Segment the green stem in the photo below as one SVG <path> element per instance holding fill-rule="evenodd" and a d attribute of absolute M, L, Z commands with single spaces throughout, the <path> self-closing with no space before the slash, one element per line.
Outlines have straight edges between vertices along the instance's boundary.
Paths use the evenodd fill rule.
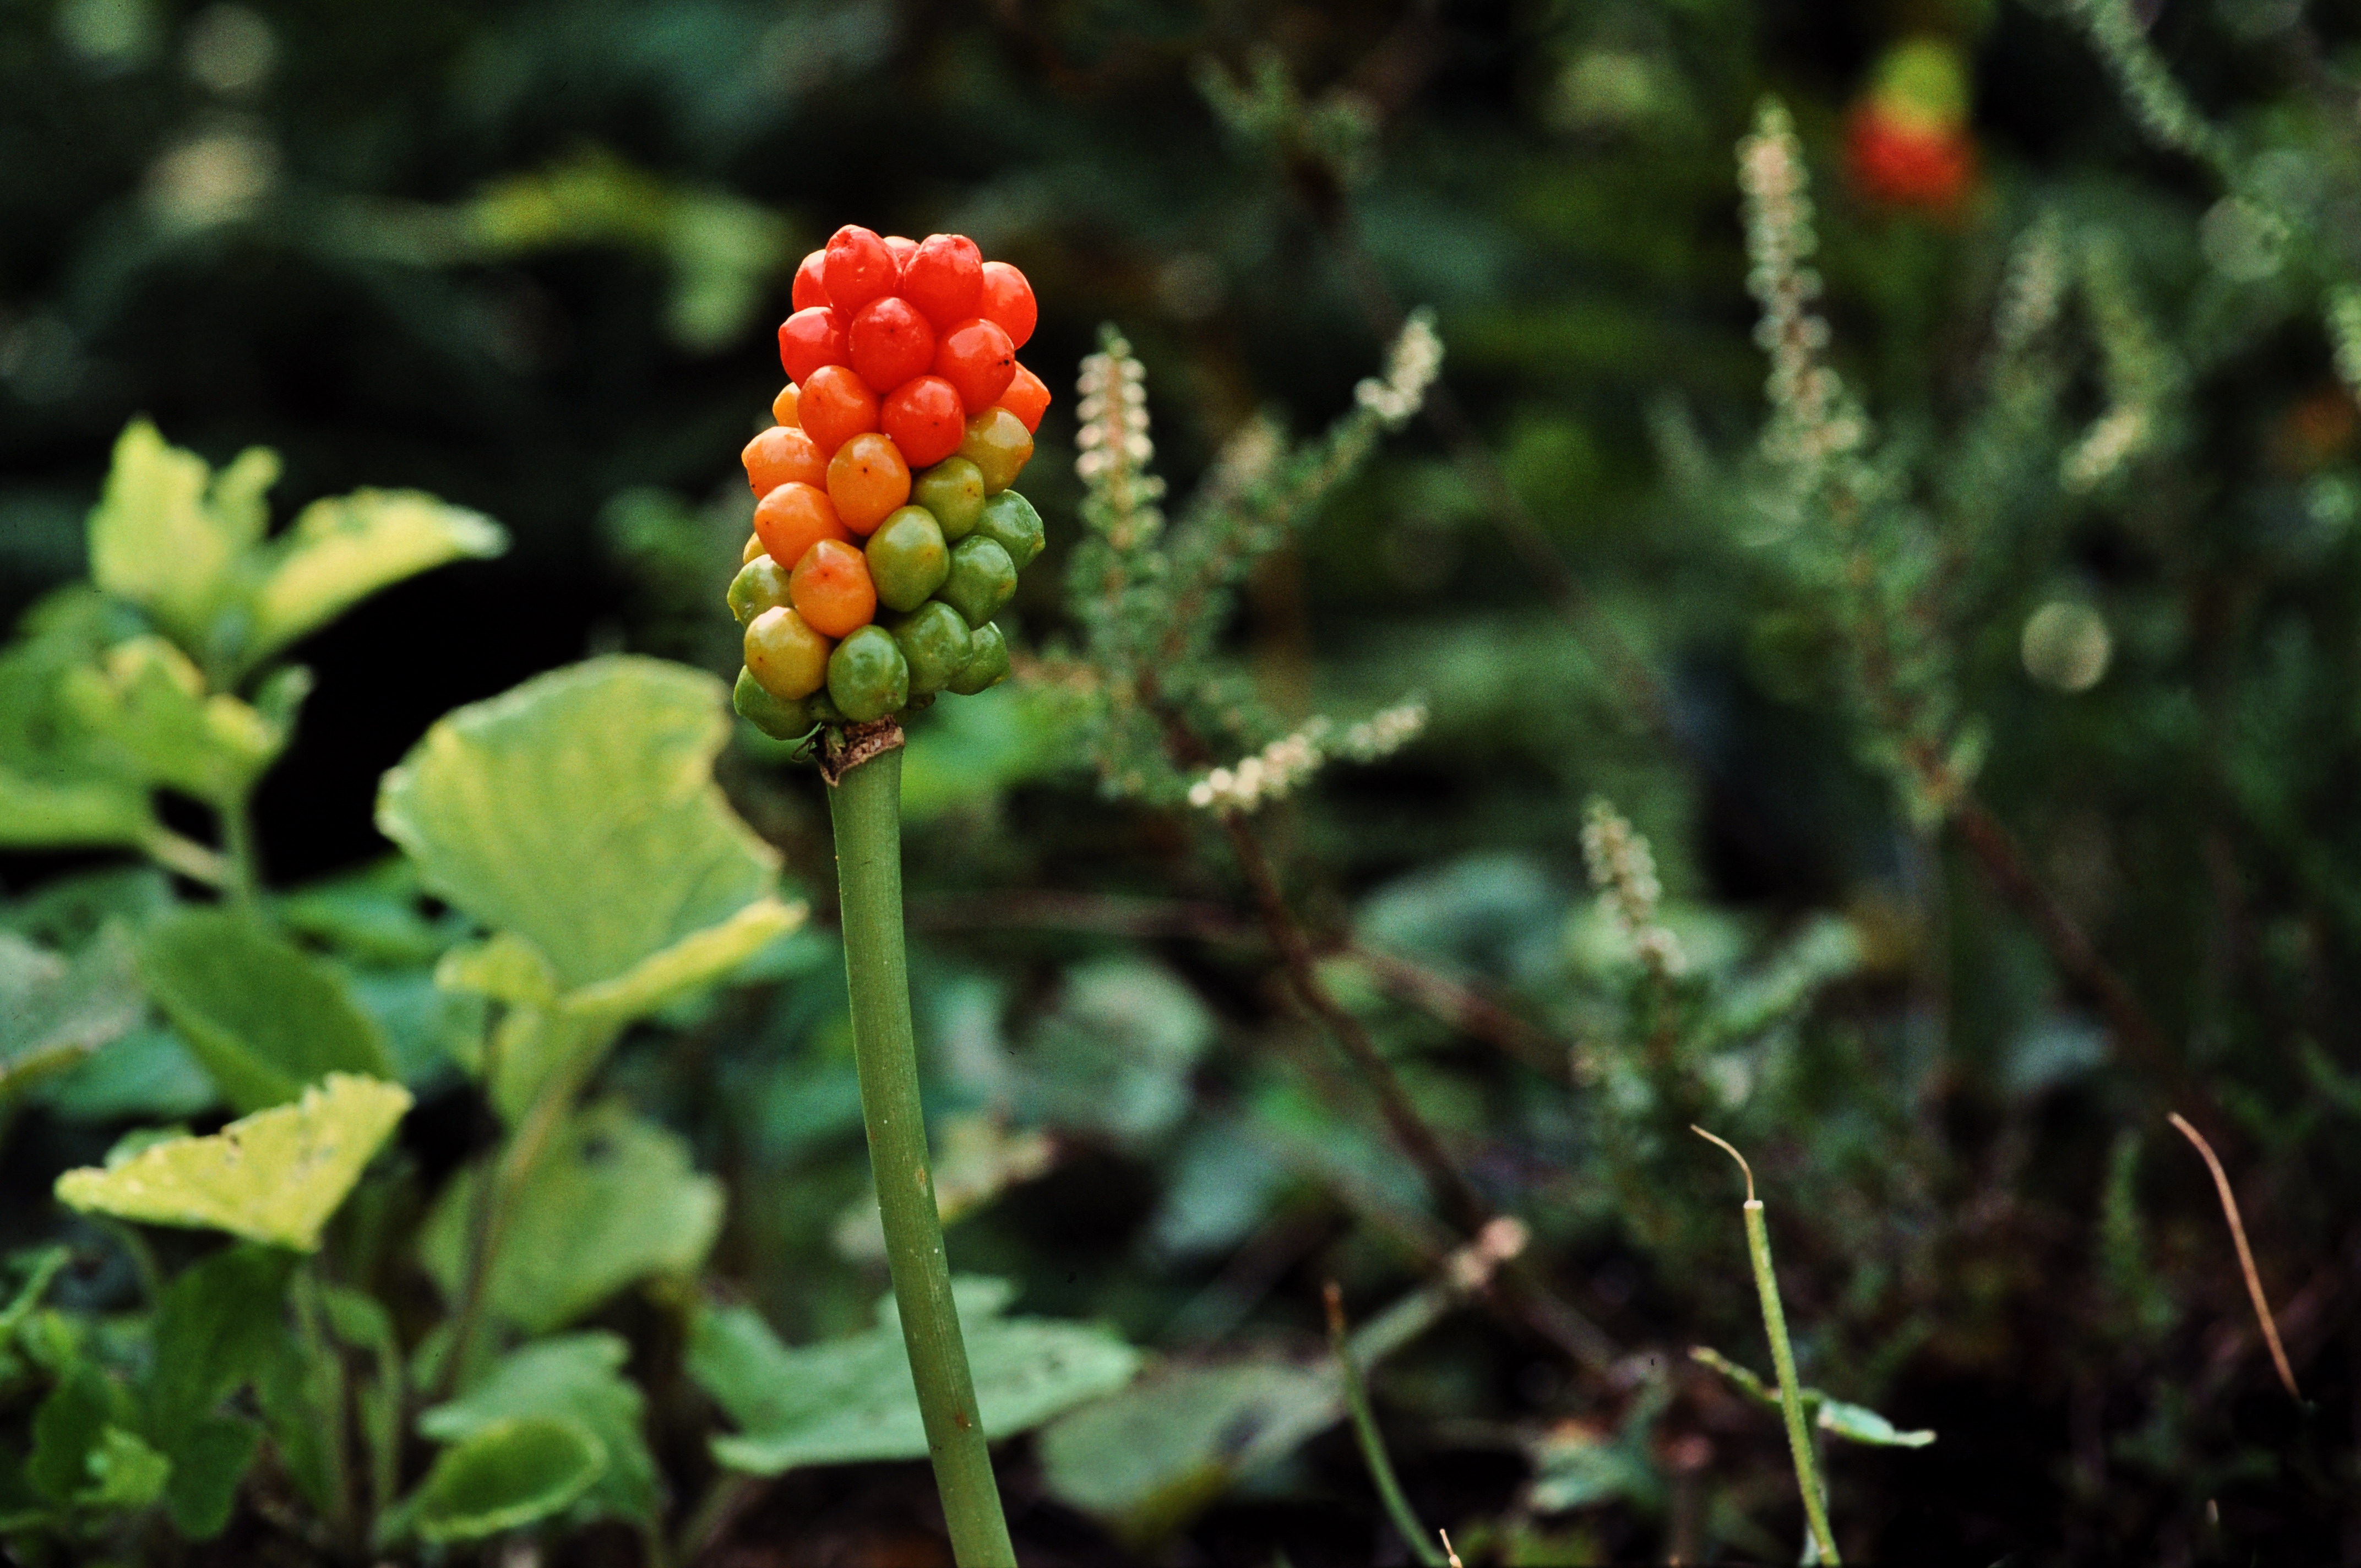
<path fill-rule="evenodd" d="M 247 796 L 241 795 L 222 805 L 219 811 L 228 877 L 227 890 L 233 901 L 251 912 L 258 906 L 262 884 L 259 853 Z"/>
<path fill-rule="evenodd" d="M 1781 1407 L 1809 1526 L 1822 1562 L 1834 1566 L 1841 1563 L 1829 1525 L 1811 1435 L 1806 1420 L 1796 1367 L 1773 1269 L 1763 1205 L 1759 1199 L 1749 1197 L 1743 1207 L 1750 1255 L 1778 1383 Z"/>
<path fill-rule="evenodd" d="M 311 1378 L 313 1403 L 326 1434 L 332 1492 L 332 1521 L 340 1539 L 349 1543 L 357 1540 L 348 1430 L 346 1374 L 340 1351 L 331 1343 L 323 1327 L 319 1280 L 315 1263 L 308 1260 L 295 1272 L 292 1297 L 300 1336 Z"/>
<path fill-rule="evenodd" d="M 840 880 L 842 930 L 862 1107 L 895 1295 L 947 1526 L 958 1568 L 1015 1568 L 1016 1559 L 1000 1503 L 956 1309 L 929 1166 L 906 972 L 901 893 L 899 806 L 902 758 L 898 744 L 850 767 L 829 792 Z"/>
<path fill-rule="evenodd" d="M 1330 1343 L 1358 1446 L 1389 1517 L 1422 1568 L 1446 1568 L 1446 1559 L 1432 1541 L 1401 1489 L 1378 1427 L 1347 1333 L 1338 1286 L 1332 1282 L 1325 1288 Z"/>

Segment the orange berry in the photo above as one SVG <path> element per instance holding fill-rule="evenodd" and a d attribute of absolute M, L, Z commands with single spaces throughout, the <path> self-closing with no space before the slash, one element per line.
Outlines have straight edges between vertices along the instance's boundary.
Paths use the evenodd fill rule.
<path fill-rule="evenodd" d="M 1024 424 L 1028 433 L 1038 433 L 1038 424 L 1052 398 L 1048 387 L 1020 363 L 1016 365 L 1014 374 L 1007 389 L 998 400 L 999 405 L 1012 411 Z"/>
<path fill-rule="evenodd" d="M 863 553 L 848 543 L 823 540 L 810 548 L 790 574 L 789 592 L 796 612 L 808 627 L 825 636 L 840 638 L 873 620 L 877 598 Z"/>
<path fill-rule="evenodd" d="M 792 569 L 815 543 L 827 540 L 844 542 L 851 539 L 829 495 L 811 482 L 785 482 L 765 494 L 755 509 L 752 526 L 764 552 L 782 566 Z"/>
<path fill-rule="evenodd" d="M 759 533 L 752 533 L 741 552 L 741 566 L 750 564 L 759 556 L 767 554 L 767 548 Z"/>
<path fill-rule="evenodd" d="M 1009 337 L 1013 348 L 1020 348 L 1029 340 L 1037 324 L 1038 308 L 1033 291 L 1024 274 L 1013 265 L 999 260 L 983 263 L 982 303 L 976 313 L 1000 325 Z"/>
<path fill-rule="evenodd" d="M 841 521 L 856 534 L 868 534 L 890 513 L 908 501 L 912 474 L 903 455 L 890 436 L 869 432 L 851 438 L 840 448 L 829 465 L 828 489 Z"/>
<path fill-rule="evenodd" d="M 928 467 L 956 453 L 964 437 L 964 408 L 955 389 L 939 376 L 919 376 L 897 387 L 881 404 L 880 428 L 895 444 L 906 462 L 914 467 Z"/>
<path fill-rule="evenodd" d="M 797 400 L 802 425 L 823 455 L 833 455 L 844 443 L 856 435 L 877 429 L 878 405 L 876 395 L 849 365 L 829 365 L 817 369 L 802 383 Z"/>
<path fill-rule="evenodd" d="M 780 425 L 800 427 L 798 406 L 798 389 L 795 382 L 789 382 L 774 398 L 771 408 L 774 420 Z"/>
<path fill-rule="evenodd" d="M 854 314 L 847 332 L 851 363 L 870 387 L 882 395 L 927 372 L 935 354 L 935 331 L 915 305 L 899 296 L 888 295 L 873 301 Z"/>
<path fill-rule="evenodd" d="M 964 236 L 931 235 L 905 264 L 901 291 L 939 331 L 979 314 L 983 283 L 981 254 L 974 243 Z"/>
<path fill-rule="evenodd" d="M 754 495 L 760 499 L 780 486 L 795 480 L 816 486 L 825 484 L 826 460 L 810 436 L 800 428 L 781 424 L 758 433 L 742 450 L 741 456 Z"/>
<path fill-rule="evenodd" d="M 791 294 L 791 307 L 796 311 L 829 304 L 822 271 L 826 252 L 821 248 L 807 254 L 799 265 L 794 279 Z"/>
<path fill-rule="evenodd" d="M 993 321 L 973 317 L 941 334 L 933 360 L 933 372 L 950 381 L 967 409 L 981 410 L 996 401 L 1013 379 L 1015 362 L 1010 334 Z"/>
<path fill-rule="evenodd" d="M 847 317 L 874 298 L 890 293 L 898 283 L 900 266 L 884 239 L 866 227 L 849 225 L 840 228 L 827 244 L 821 273 L 832 305 Z"/>

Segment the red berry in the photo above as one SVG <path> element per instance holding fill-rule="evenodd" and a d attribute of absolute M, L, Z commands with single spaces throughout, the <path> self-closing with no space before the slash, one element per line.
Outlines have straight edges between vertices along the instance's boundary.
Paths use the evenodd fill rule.
<path fill-rule="evenodd" d="M 798 310 L 782 323 L 778 332 L 781 363 L 790 379 L 799 384 L 807 381 L 812 372 L 824 366 L 846 364 L 849 356 L 843 318 L 838 312 L 823 305 Z"/>
<path fill-rule="evenodd" d="M 1052 399 L 1051 393 L 1042 381 L 1020 363 L 1016 365 L 1012 380 L 997 402 L 1016 414 L 1029 433 L 1037 432 L 1042 416 Z"/>
<path fill-rule="evenodd" d="M 904 236 L 886 236 L 884 242 L 895 259 L 897 269 L 897 280 L 901 270 L 906 270 L 912 255 L 917 248 L 917 243 Z"/>
<path fill-rule="evenodd" d="M 858 225 L 844 225 L 828 241 L 823 265 L 823 277 L 831 304 L 848 315 L 873 299 L 892 291 L 898 282 L 899 267 L 887 243 L 873 231 Z"/>
<path fill-rule="evenodd" d="M 852 437 L 876 429 L 879 411 L 875 394 L 848 365 L 823 366 L 802 383 L 798 401 L 803 428 L 822 454 L 831 455 Z"/>
<path fill-rule="evenodd" d="M 1008 336 L 1013 348 L 1021 348 L 1031 337 L 1038 321 L 1038 308 L 1030 284 L 1019 269 L 1006 262 L 992 261 L 982 264 L 982 302 L 977 313 L 999 324 Z"/>
<path fill-rule="evenodd" d="M 983 265 L 979 248 L 966 236 L 931 235 L 905 266 L 901 291 L 939 331 L 979 315 L 983 291 Z"/>
<path fill-rule="evenodd" d="M 884 393 L 926 372 L 933 361 L 936 346 L 935 331 L 912 302 L 899 296 L 888 295 L 871 301 L 853 316 L 847 333 L 851 364 L 873 389 Z"/>
<path fill-rule="evenodd" d="M 1944 215 L 1956 211 L 1975 186 L 1977 172 L 1976 147 L 1965 127 L 1915 123 L 1872 101 L 1858 105 L 1848 119 L 1846 153 L 1851 177 L 1860 189 L 1876 201 Z"/>
<path fill-rule="evenodd" d="M 1009 334 L 994 322 L 979 318 L 968 320 L 942 334 L 932 364 L 935 373 L 950 382 L 967 409 L 981 410 L 993 404 L 1007 388 L 1014 375 L 1015 360 Z"/>
<path fill-rule="evenodd" d="M 890 437 L 913 468 L 928 467 L 955 454 L 964 438 L 964 410 L 957 390 L 941 377 L 927 375 L 906 381 L 883 400 L 879 427 Z"/>
<path fill-rule="evenodd" d="M 824 250 L 815 250 L 805 257 L 796 271 L 792 290 L 792 308 L 798 311 L 816 306 L 824 306 L 829 303 L 823 277 Z"/>

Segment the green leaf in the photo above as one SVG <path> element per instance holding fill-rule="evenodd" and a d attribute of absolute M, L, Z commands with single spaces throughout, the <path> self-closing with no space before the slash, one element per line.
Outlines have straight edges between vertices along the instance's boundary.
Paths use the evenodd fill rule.
<path fill-rule="evenodd" d="M 381 1030 L 354 1002 L 340 978 L 248 918 L 215 908 L 186 911 L 149 931 L 139 961 L 152 998 L 184 1036 L 235 1108 L 250 1111 L 291 1101 L 308 1085 L 336 1070 L 388 1079 L 394 1073 Z"/>
<path fill-rule="evenodd" d="M 243 1245 L 226 1249 L 182 1271 L 164 1291 L 158 1304 L 154 1346 L 154 1367 L 146 1389 L 147 1431 L 170 1453 L 228 1396 L 255 1378 L 269 1364 L 285 1330 L 284 1299 L 294 1259 L 288 1253 L 271 1247 Z"/>
<path fill-rule="evenodd" d="M 1190 1073 L 1214 1036 L 1214 1020 L 1197 993 L 1164 966 L 1140 959 L 1110 959 L 1082 964 L 1069 971 L 1058 1007 L 1039 1022 L 1021 1062 L 1025 1077 L 1024 1102 L 1038 1119 L 1064 1125 L 1097 1128 L 1126 1139 L 1149 1138 L 1170 1128 L 1191 1104 Z"/>
<path fill-rule="evenodd" d="M 770 1475 L 799 1465 L 921 1457 L 927 1445 L 898 1320 L 883 1310 L 878 1326 L 850 1338 L 791 1349 L 781 1345 L 758 1316 L 745 1308 L 727 1307 L 702 1310 L 691 1332 L 687 1370 L 742 1429 L 741 1435 L 714 1440 L 714 1456 L 730 1468 Z M 993 1438 L 1011 1437 L 1126 1385 L 1138 1369 L 1139 1354 L 1108 1329 L 1079 1322 L 997 1316 L 1010 1291 L 1000 1280 L 960 1279 L 953 1283 L 983 1426 Z"/>
<path fill-rule="evenodd" d="M 237 1488 L 253 1462 L 263 1436 L 259 1424 L 235 1415 L 209 1416 L 192 1424 L 169 1451 L 170 1475 L 163 1495 L 167 1513 L 181 1534 L 192 1541 L 211 1541 L 226 1529 L 234 1509 Z"/>
<path fill-rule="evenodd" d="M 440 1442 L 461 1442 L 505 1420 L 543 1416 L 574 1421 L 598 1439 L 609 1459 L 605 1473 L 574 1508 L 582 1521 L 611 1516 L 643 1524 L 654 1521 L 659 1499 L 658 1472 L 643 1436 L 644 1398 L 637 1387 L 620 1375 L 630 1351 L 622 1338 L 609 1333 L 583 1333 L 534 1343 L 509 1354 L 456 1400 L 427 1409 L 418 1420 L 420 1432 Z"/>
<path fill-rule="evenodd" d="M 66 699 L 96 743 L 120 765 L 156 785 L 170 787 L 218 806 L 242 799 L 285 747 L 290 729 L 232 695 L 207 694 L 203 676 L 186 654 L 160 636 L 134 638 L 107 651 L 98 664 L 70 671 L 63 688 Z"/>
<path fill-rule="evenodd" d="M 101 1371 L 88 1361 L 75 1361 L 35 1411 L 32 1426 L 33 1447 L 25 1467 L 25 1479 L 36 1493 L 56 1504 L 70 1505 L 90 1479 L 87 1459 L 97 1448 L 124 1399 Z"/>
<path fill-rule="evenodd" d="M 1902 1431 L 1875 1410 L 1821 1396 L 1819 1399 L 1816 1423 L 1821 1430 L 1851 1442 L 1871 1445 L 1917 1448 L 1935 1442 L 1937 1434 L 1930 1430 Z"/>
<path fill-rule="evenodd" d="M 772 895 L 778 859 L 730 809 L 711 778 L 711 762 L 730 734 L 725 687 L 705 673 L 642 657 L 617 656 L 591 661 L 534 679 L 500 696 L 463 708 L 436 724 L 382 784 L 378 826 L 414 859 L 425 884 L 492 930 L 513 932 L 546 956 L 566 991 L 619 979 L 650 958 Z"/>
<path fill-rule="evenodd" d="M 238 556 L 259 537 L 259 494 L 277 475 L 277 458 L 263 451 L 249 451 L 215 482 L 203 457 L 167 444 L 151 422 L 135 419 L 118 439 L 103 497 L 88 520 L 92 578 L 106 592 L 149 609 L 190 646 L 202 646 L 208 621 L 227 589 Z"/>
<path fill-rule="evenodd" d="M 590 1490 L 607 1467 L 608 1458 L 598 1438 L 577 1422 L 545 1416 L 497 1420 L 442 1452 L 419 1490 L 401 1507 L 393 1528 L 412 1529 L 429 1543 L 471 1541 L 529 1525 L 566 1510 Z"/>
<path fill-rule="evenodd" d="M 1129 1539 L 1151 1540 L 1178 1526 L 1225 1491 L 1236 1476 L 1280 1459 L 1344 1417 L 1345 1404 L 1332 1372 L 1284 1362 L 1255 1361 L 1225 1365 L 1171 1366 L 1113 1397 L 1077 1409 L 1047 1428 L 1037 1445 L 1048 1488 L 1063 1502 L 1116 1523 Z"/>
<path fill-rule="evenodd" d="M 159 828 L 145 789 L 117 779 L 96 777 L 70 782 L 46 782 L 28 778 L 0 765 L 0 845 L 17 847 L 81 846 L 100 847 L 141 845 L 152 838 Z"/>
<path fill-rule="evenodd" d="M 313 502 L 269 549 L 251 598 L 251 623 L 240 666 L 248 670 L 383 587 L 456 559 L 496 557 L 507 548 L 507 534 L 488 518 L 421 493 L 364 489 L 345 497 Z"/>
<path fill-rule="evenodd" d="M 83 1456 L 83 1468 L 88 1480 L 71 1499 L 80 1507 L 104 1511 L 135 1511 L 148 1507 L 161 1497 L 172 1469 L 170 1461 L 132 1432 L 110 1424 L 102 1431 L 97 1444 Z"/>
<path fill-rule="evenodd" d="M 514 1198 L 487 1288 L 487 1304 L 497 1315 L 531 1333 L 544 1333 L 571 1322 L 630 1284 L 657 1275 L 691 1275 L 700 1266 L 719 1230 L 725 1198 L 720 1183 L 696 1172 L 686 1143 L 659 1126 L 634 1117 L 624 1104 L 611 1101 L 577 1113 L 560 1129 Z M 481 1172 L 470 1172 L 448 1184 L 421 1237 L 422 1259 L 451 1300 L 458 1299 L 464 1277 L 473 1194 Z"/>
<path fill-rule="evenodd" d="M 72 1065 L 83 1056 L 130 1033 L 145 1016 L 145 1003 L 135 983 L 135 956 L 131 942 L 121 925 L 111 923 L 71 961 L 9 934 L 0 933 L 0 1086 L 16 1092 L 33 1080 Z"/>
<path fill-rule="evenodd" d="M 56 1183 L 57 1197 L 70 1207 L 159 1224 L 210 1228 L 299 1251 L 316 1251 L 322 1229 L 412 1102 L 407 1090 L 375 1079 L 333 1072 L 322 1084 L 306 1089 L 298 1103 L 255 1113 L 208 1136 L 171 1138 L 148 1146 L 117 1166 L 68 1170 Z"/>

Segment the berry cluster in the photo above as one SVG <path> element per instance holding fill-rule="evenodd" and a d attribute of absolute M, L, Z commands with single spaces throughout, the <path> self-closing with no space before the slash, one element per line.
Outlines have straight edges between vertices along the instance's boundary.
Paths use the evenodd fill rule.
<path fill-rule="evenodd" d="M 794 313 L 779 328 L 781 361 L 791 381 L 772 405 L 777 423 L 748 443 L 741 455 L 755 498 L 752 537 L 726 598 L 745 630 L 744 666 L 734 695 L 738 711 L 770 734 L 793 739 L 815 725 L 883 719 L 944 690 L 972 696 L 1005 678 L 1011 662 L 994 617 L 1014 593 L 1017 573 L 1042 550 L 1044 528 L 1033 506 L 1009 488 L 1028 460 L 1049 390 L 1014 357 L 1036 326 L 1036 300 L 1022 272 L 1004 262 L 985 262 L 970 238 L 939 234 L 918 243 L 848 225 L 800 264 L 793 286 Z"/>

